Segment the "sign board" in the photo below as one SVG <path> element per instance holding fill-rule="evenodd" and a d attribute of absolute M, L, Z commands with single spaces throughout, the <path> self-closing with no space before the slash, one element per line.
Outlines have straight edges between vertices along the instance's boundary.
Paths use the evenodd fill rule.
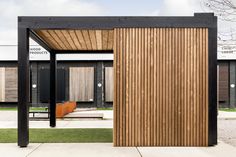
<path fill-rule="evenodd" d="M 49 60 L 50 56 L 49 52 L 44 49 L 43 47 L 36 45 L 31 45 L 29 49 L 30 53 L 30 60 Z"/>
<path fill-rule="evenodd" d="M 217 59 L 220 60 L 236 60 L 236 41 L 219 41 L 218 44 L 218 48 Z"/>
<path fill-rule="evenodd" d="M 88 53 L 89 54 L 83 53 L 85 54 L 58 54 L 57 56 L 57 60 L 64 61 L 79 61 L 84 60 L 90 61 L 103 60 L 113 60 L 114 55 L 113 54 L 103 53 L 96 53 L 92 54 Z M 47 51 L 42 47 L 38 45 L 30 45 L 29 52 L 30 53 L 29 57 L 31 61 L 47 61 L 50 59 L 50 55 L 48 51 Z M 18 55 L 17 50 L 17 45 L 0 45 L 0 61 L 16 61 L 18 57 L 16 56 Z"/>

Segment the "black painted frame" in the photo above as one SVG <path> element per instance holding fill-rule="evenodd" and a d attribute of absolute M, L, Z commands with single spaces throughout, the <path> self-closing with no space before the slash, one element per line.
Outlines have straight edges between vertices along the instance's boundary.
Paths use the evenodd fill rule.
<path fill-rule="evenodd" d="M 126 28 L 132 27 L 137 28 L 145 27 L 182 28 L 208 28 L 209 32 L 208 37 L 208 48 L 209 52 L 208 75 L 209 89 L 208 93 L 209 107 L 208 113 L 209 117 L 208 135 L 209 146 L 217 144 L 217 56 L 217 17 L 212 13 L 195 13 L 193 17 L 121 17 L 26 17 L 24 16 L 18 17 L 18 93 L 18 145 L 21 147 L 26 147 L 29 142 L 29 124 L 28 126 L 29 119 L 28 115 L 29 99 L 29 36 L 50 52 L 51 59 L 50 64 L 51 71 L 50 88 L 50 126 L 56 126 L 55 110 L 56 102 L 56 69 L 56 53 L 68 53 L 69 51 L 55 51 L 50 48 L 47 44 L 34 33 L 35 30 L 40 29 L 103 29 Z M 69 53 L 76 53 L 76 51 L 71 51 Z"/>

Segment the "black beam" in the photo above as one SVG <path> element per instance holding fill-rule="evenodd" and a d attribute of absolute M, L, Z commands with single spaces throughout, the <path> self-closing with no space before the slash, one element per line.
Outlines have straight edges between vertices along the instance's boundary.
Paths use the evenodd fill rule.
<path fill-rule="evenodd" d="M 217 17 L 212 17 L 213 21 L 213 27 L 208 28 L 208 82 L 209 86 L 208 91 L 208 116 L 208 144 L 209 146 L 216 145 L 217 143 Z"/>
<path fill-rule="evenodd" d="M 53 52 L 57 54 L 91 54 L 95 53 L 108 54 L 108 53 L 112 54 L 113 52 L 113 50 L 54 50 Z"/>
<path fill-rule="evenodd" d="M 28 145 L 29 141 L 29 106 L 28 106 L 30 98 L 29 93 L 29 30 L 26 28 L 22 27 L 18 24 L 18 146 L 22 147 L 26 147 Z"/>
<path fill-rule="evenodd" d="M 51 127 L 55 127 L 56 125 L 56 88 L 57 76 L 56 63 L 57 65 L 56 60 L 56 54 L 54 52 L 50 52 L 50 125 Z"/>
<path fill-rule="evenodd" d="M 30 30 L 30 34 L 29 34 L 32 39 L 45 49 L 49 52 L 53 50 L 49 47 L 51 46 L 49 46 L 37 35 L 36 34 L 34 31 Z"/>
<path fill-rule="evenodd" d="M 212 13 L 198 13 L 193 17 L 189 16 L 181 17 L 153 17 L 147 17 L 143 16 L 137 17 L 132 16 L 126 17 L 85 17 L 87 16 L 81 17 L 26 17 L 24 16 L 20 17 L 22 25 L 31 29 L 111 29 L 118 28 L 137 27 L 135 28 L 142 27 L 183 27 L 185 28 L 192 27 L 196 28 L 201 27 L 212 27 L 212 22 L 209 17 L 213 17 L 215 15 Z"/>

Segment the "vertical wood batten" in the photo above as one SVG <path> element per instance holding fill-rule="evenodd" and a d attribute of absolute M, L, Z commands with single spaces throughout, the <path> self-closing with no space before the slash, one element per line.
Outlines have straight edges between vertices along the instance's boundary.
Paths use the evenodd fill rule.
<path fill-rule="evenodd" d="M 120 108 L 117 105 L 118 101 L 116 100 L 119 99 L 119 95 L 117 94 L 120 92 L 116 90 L 120 89 L 116 86 L 118 86 L 119 79 L 116 78 L 119 78 L 119 74 L 118 76 L 119 70 L 118 71 L 119 62 L 119 58 L 117 52 L 118 54 L 117 47 L 118 47 L 116 42 L 114 42 L 114 58 L 117 58 L 114 61 L 114 83 L 115 81 L 114 86 L 114 96 L 113 109 L 113 113 L 114 117 L 113 118 L 114 120 L 113 129 L 114 127 L 113 132 L 113 139 L 114 143 L 113 141 L 114 146 L 118 146 L 120 144 L 118 144 L 120 140 L 118 138 L 117 140 L 117 135 L 119 138 L 119 132 L 117 132 L 117 130 L 119 123 L 117 123 L 116 119 L 118 118 L 117 113 L 117 108 Z M 118 38 L 116 36 L 117 30 L 114 30 L 114 38 Z"/>

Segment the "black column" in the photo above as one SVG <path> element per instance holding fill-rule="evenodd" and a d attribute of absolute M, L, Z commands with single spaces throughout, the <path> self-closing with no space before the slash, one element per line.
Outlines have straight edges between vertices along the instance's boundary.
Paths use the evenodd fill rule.
<path fill-rule="evenodd" d="M 26 147 L 28 145 L 29 141 L 29 106 L 28 104 L 30 99 L 29 94 L 29 30 L 18 25 L 18 146 L 22 147 Z"/>
<path fill-rule="evenodd" d="M 208 92 L 209 103 L 208 108 L 208 144 L 209 146 L 216 145 L 217 143 L 217 17 L 213 16 L 211 17 L 209 17 L 209 21 L 212 20 L 212 27 L 208 28 L 208 74 L 208 87 L 209 85 Z"/>
<path fill-rule="evenodd" d="M 96 103 L 97 107 L 104 107 L 104 97 L 103 90 L 104 86 L 103 81 L 104 72 L 103 67 L 103 62 L 99 61 L 98 63 L 97 61 L 97 67 L 96 71 L 97 83 L 95 84 L 96 88 L 95 87 L 96 91 L 96 95 L 95 93 L 96 99 Z"/>
<path fill-rule="evenodd" d="M 53 52 L 50 52 L 50 125 L 51 127 L 55 127 L 56 125 L 56 82 L 57 78 L 56 80 L 57 75 L 56 68 L 56 56 L 55 52 L 51 51 Z"/>

